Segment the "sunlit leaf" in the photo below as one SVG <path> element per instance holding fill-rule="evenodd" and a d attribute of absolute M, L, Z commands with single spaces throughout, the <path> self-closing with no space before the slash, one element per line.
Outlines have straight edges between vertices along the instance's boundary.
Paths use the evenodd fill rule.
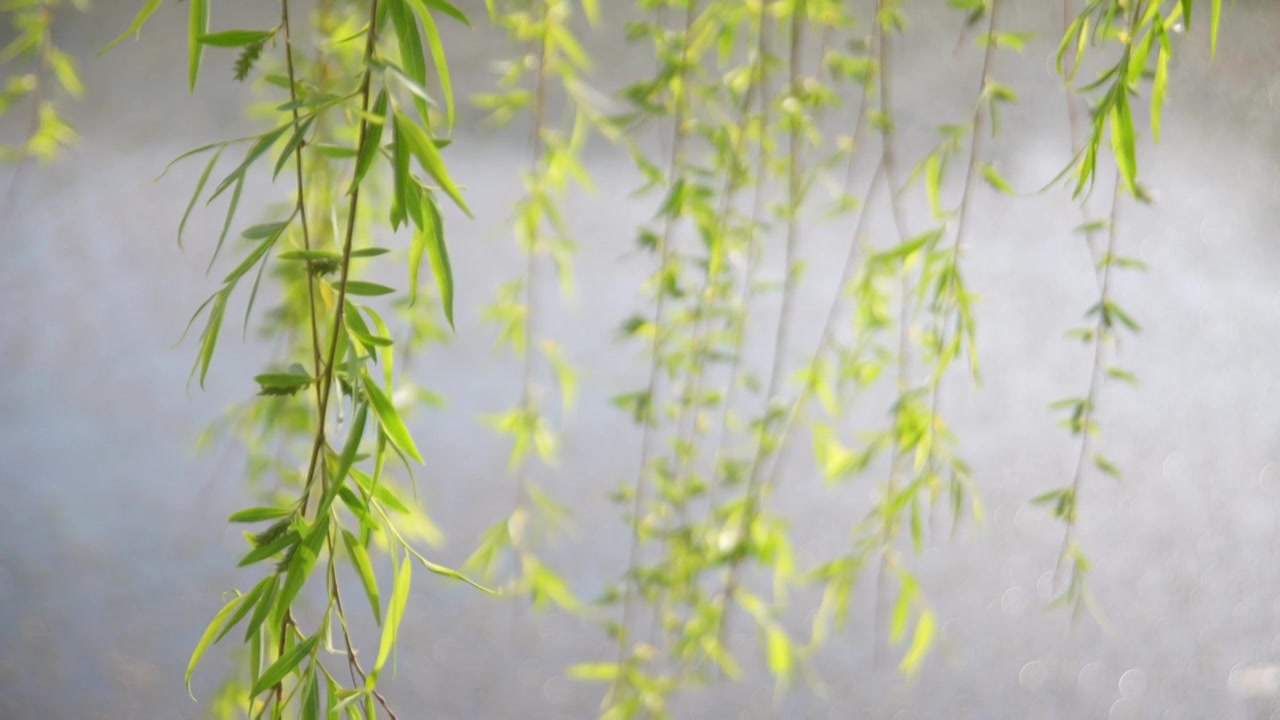
<path fill-rule="evenodd" d="M 422 128 L 400 112 L 395 112 L 395 127 L 407 143 L 408 148 L 427 172 L 467 215 L 471 217 L 471 212 L 463 199 L 459 190 L 450 177 L 435 145 Z"/>
<path fill-rule="evenodd" d="M 421 205 L 424 216 L 422 227 L 414 233 L 410 250 L 409 266 L 411 293 L 411 303 L 415 300 L 422 254 L 426 252 L 440 293 L 443 310 L 450 327 L 454 327 L 453 309 L 454 295 L 454 281 L 446 243 L 443 236 L 443 224 L 433 197 L 429 194 L 423 194 Z"/>
<path fill-rule="evenodd" d="M 366 370 L 361 370 L 361 377 L 365 391 L 369 398 L 370 404 L 378 418 L 380 426 L 387 437 L 395 446 L 406 453 L 419 463 L 424 462 L 411 436 L 395 408 Z"/>
<path fill-rule="evenodd" d="M 408 0 L 416 9 L 427 37 L 427 44 L 435 64 L 446 106 L 446 132 L 452 132 L 455 119 L 455 111 L 452 87 L 446 55 L 439 31 L 426 5 L 425 0 Z"/>
<path fill-rule="evenodd" d="M 358 187 L 361 183 L 379 150 L 384 123 L 369 123 L 365 142 L 360 148 L 352 184 L 353 188 Z M 379 90 L 371 112 L 376 117 L 385 119 L 388 105 L 388 96 L 385 87 Z"/>
<path fill-rule="evenodd" d="M 191 678 L 202 656 L 217 634 L 223 623 L 243 599 L 243 596 L 238 595 L 223 606 L 210 622 L 203 633 L 191 655 L 184 677 L 186 688 L 194 701 L 195 697 L 191 689 Z"/>
<path fill-rule="evenodd" d="M 254 685 L 250 694 L 255 697 L 273 687 L 293 671 L 312 651 L 320 638 L 318 634 L 310 637 L 296 645 L 265 669 Z"/>
<path fill-rule="evenodd" d="M 362 296 L 379 296 L 394 293 L 394 289 L 380 284 L 364 281 L 348 280 L 345 286 L 347 295 Z"/>
<path fill-rule="evenodd" d="M 392 592 L 388 605 L 382 630 L 379 651 L 371 673 L 369 685 L 372 685 L 389 656 L 395 641 L 408 599 L 412 576 L 412 561 L 407 555 L 403 560 L 399 571 L 394 578 Z"/>
<path fill-rule="evenodd" d="M 178 244 L 180 248 L 182 247 L 183 233 L 191 213 L 209 178 L 222 152 L 223 147 L 219 147 L 217 152 L 213 155 L 201 174 L 194 191 L 181 219 L 178 231 Z"/>
<path fill-rule="evenodd" d="M 936 630 L 935 618 L 932 612 L 925 610 L 921 614 L 917 622 L 911 645 L 900 664 L 900 669 L 909 676 L 915 675 L 932 646 Z"/>
<path fill-rule="evenodd" d="M 199 42 L 209 46 L 228 48 L 241 47 L 264 41 L 272 37 L 275 33 L 271 31 L 245 30 L 229 30 L 208 34 L 201 34 L 198 38 Z"/>
<path fill-rule="evenodd" d="M 189 91 L 193 94 L 196 83 L 204 50 L 204 45 L 200 40 L 207 30 L 209 18 L 208 0 L 186 0 L 189 4 L 188 37 L 189 48 L 188 53 L 188 75 Z"/>
<path fill-rule="evenodd" d="M 245 509 L 232 514 L 228 519 L 228 522 L 235 523 L 251 523 L 280 518 L 290 514 L 294 511 L 288 508 L 272 507 L 255 507 Z"/>
<path fill-rule="evenodd" d="M 138 33 L 149 17 L 158 9 L 163 0 L 146 0 L 146 1 L 133 20 L 128 28 L 119 36 L 112 41 L 98 53 L 99 57 L 131 35 Z"/>
<path fill-rule="evenodd" d="M 364 547 L 350 531 L 344 529 L 342 532 L 344 544 L 360 577 L 371 606 L 376 623 L 381 624 L 381 610 L 377 580 L 368 554 Z"/>

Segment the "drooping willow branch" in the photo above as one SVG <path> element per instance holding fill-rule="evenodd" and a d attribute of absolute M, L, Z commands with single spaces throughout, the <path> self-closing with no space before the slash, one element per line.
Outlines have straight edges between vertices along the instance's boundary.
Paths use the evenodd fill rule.
<path fill-rule="evenodd" d="M 664 354 L 668 291 L 666 281 L 673 255 L 674 233 L 683 181 L 684 144 L 687 138 L 686 116 L 691 101 L 688 79 L 689 52 L 692 41 L 691 32 L 699 4 L 694 0 L 687 0 L 680 52 L 680 65 L 676 76 L 678 85 L 674 100 L 673 121 L 674 131 L 669 160 L 667 186 L 676 206 L 663 208 L 664 220 L 662 233 L 659 239 L 659 270 L 652 324 L 653 332 L 653 346 L 643 405 L 641 450 L 630 519 L 632 527 L 624 584 L 621 618 L 617 631 L 616 677 L 606 696 L 606 704 L 616 703 L 621 691 L 630 687 L 630 674 L 623 671 L 629 640 L 630 625 L 640 579 L 632 576 L 638 571 L 648 472 L 656 441 L 655 414 Z"/>

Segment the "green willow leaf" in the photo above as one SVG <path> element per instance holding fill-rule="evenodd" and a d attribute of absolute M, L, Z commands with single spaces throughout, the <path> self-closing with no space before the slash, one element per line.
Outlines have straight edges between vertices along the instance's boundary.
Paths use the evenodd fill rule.
<path fill-rule="evenodd" d="M 363 437 L 369 408 L 366 404 L 361 404 L 349 431 L 342 453 L 339 457 L 337 467 L 331 477 L 329 485 L 320 505 L 319 514 L 326 515 L 338 491 L 343 485 L 356 457 L 360 443 Z"/>
<path fill-rule="evenodd" d="M 444 96 L 446 109 L 446 127 L 447 133 L 451 133 L 455 123 L 455 108 L 452 87 L 446 54 L 438 29 L 428 9 L 425 4 L 425 0 L 407 0 L 414 5 L 427 37 L 427 43 L 433 59 L 440 82 L 442 92 Z"/>
<path fill-rule="evenodd" d="M 121 42 L 129 36 L 140 32 L 142 27 L 150 16 L 158 9 L 163 0 L 146 0 L 145 4 L 139 11 L 130 25 L 121 35 L 116 38 L 98 53 L 99 56 L 103 55 Z"/>
<path fill-rule="evenodd" d="M 450 177 L 437 148 L 422 128 L 402 113 L 395 112 L 395 122 L 397 130 L 408 145 L 409 149 L 426 171 L 469 217 L 473 217 L 459 190 Z"/>
<path fill-rule="evenodd" d="M 394 293 L 394 289 L 380 284 L 364 281 L 348 280 L 345 287 L 347 295 L 362 296 L 379 296 Z"/>
<path fill-rule="evenodd" d="M 183 233 L 191 213 L 209 178 L 224 148 L 219 147 L 217 152 L 213 155 L 201 174 L 194 191 L 181 219 L 178 230 L 178 244 L 179 248 L 183 248 Z"/>
<path fill-rule="evenodd" d="M 982 173 L 985 180 L 995 189 L 1004 194 L 1012 196 L 1016 195 L 1015 189 L 1005 180 L 991 163 L 987 163 L 982 166 Z"/>
<path fill-rule="evenodd" d="M 427 6 L 436 9 L 470 28 L 471 24 L 465 14 L 446 0 L 423 0 Z"/>
<path fill-rule="evenodd" d="M 1211 0 L 1211 25 L 1210 30 L 1211 52 L 1211 62 L 1216 56 L 1216 49 L 1218 40 L 1221 16 L 1222 4 L 1222 0 Z"/>
<path fill-rule="evenodd" d="M 392 594 L 388 604 L 385 623 L 383 624 L 379 652 L 366 686 L 372 688 L 381 669 L 384 665 L 394 644 L 407 602 L 412 578 L 412 559 L 406 556 L 403 560 L 399 571 L 394 578 Z"/>
<path fill-rule="evenodd" d="M 423 459 L 405 425 L 389 399 L 378 386 L 366 369 L 362 369 L 361 376 L 364 388 L 381 427 L 390 442 L 418 462 L 422 463 Z"/>
<path fill-rule="evenodd" d="M 368 126 L 368 134 L 358 156 L 352 184 L 353 188 L 358 187 L 369 169 L 376 154 L 378 153 L 387 111 L 388 98 L 385 86 L 378 92 L 372 111 L 372 115 L 378 118 L 382 118 L 384 122 L 371 122 Z"/>
<path fill-rule="evenodd" d="M 257 137 L 257 141 L 250 147 L 240 165 L 221 182 L 207 202 L 211 203 L 234 182 L 242 182 L 248 168 L 288 131 L 294 127 L 291 121 Z"/>
<path fill-rule="evenodd" d="M 398 230 L 401 224 L 406 220 L 408 196 L 411 191 L 409 175 L 411 151 L 408 140 L 397 123 L 393 128 L 393 137 L 394 141 L 392 151 L 393 177 L 393 200 L 390 217 L 390 222 L 394 230 Z"/>
<path fill-rule="evenodd" d="M 387 5 L 400 49 L 401 63 L 406 74 L 418 87 L 425 88 L 426 82 L 426 71 L 425 54 L 417 21 L 406 4 L 407 0 L 388 0 Z M 428 107 L 425 99 L 415 93 L 414 101 L 420 117 L 425 122 L 428 116 Z"/>
<path fill-rule="evenodd" d="M 208 30 L 209 13 L 208 0 L 187 0 L 189 4 L 188 35 L 188 72 L 189 92 L 194 93 L 205 45 L 199 39 Z"/>
<path fill-rule="evenodd" d="M 1117 164 L 1126 186 L 1133 194 L 1137 195 L 1137 186 L 1136 147 L 1133 122 L 1128 103 L 1127 94 L 1122 86 L 1118 86 L 1112 111 L 1110 115 L 1110 135 Z"/>
<path fill-rule="evenodd" d="M 1171 55 L 1170 40 L 1162 25 L 1153 30 L 1159 34 L 1159 47 L 1157 53 L 1157 65 L 1153 80 L 1150 115 L 1153 138 L 1157 143 L 1160 139 L 1161 115 L 1167 92 L 1169 65 Z"/>
<path fill-rule="evenodd" d="M 274 686 L 281 681 L 297 667 L 305 657 L 311 653 L 320 638 L 318 634 L 310 637 L 295 646 L 279 658 L 267 668 L 257 680 L 251 691 L 251 696 L 256 697 Z"/>
<path fill-rule="evenodd" d="M 290 220 L 256 225 L 248 228 L 242 232 L 242 237 L 246 239 L 255 240 L 261 240 L 281 233 L 290 224 Z"/>
<path fill-rule="evenodd" d="M 244 176 L 240 175 L 237 179 L 229 202 L 223 226 L 219 238 L 206 269 L 206 274 L 210 272 L 218 257 L 228 235 L 236 213 L 243 189 L 244 181 Z"/>
<path fill-rule="evenodd" d="M 272 179 L 275 179 L 288 161 L 290 157 L 294 156 L 297 149 L 302 143 L 306 135 L 317 115 L 313 115 L 298 125 L 290 139 L 280 153 L 273 171 Z"/>
<path fill-rule="evenodd" d="M 910 676 L 914 676 L 932 646 L 936 629 L 935 619 L 931 611 L 923 611 L 918 619 L 911 646 L 900 664 L 900 670 Z"/>
<path fill-rule="evenodd" d="M 381 625 L 381 609 L 377 581 L 370 558 L 364 547 L 350 531 L 343 529 L 342 534 L 344 544 L 360 577 L 370 604 L 376 624 Z"/>
<path fill-rule="evenodd" d="M 618 665 L 611 663 L 581 663 L 568 667 L 565 674 L 574 679 L 589 681 L 611 681 L 618 677 Z"/>
<path fill-rule="evenodd" d="M 307 537 L 301 542 L 293 553 L 277 605 L 281 612 L 290 607 L 313 570 L 328 534 L 330 517 L 327 513 L 319 516 L 318 520 L 308 532 Z"/>
<path fill-rule="evenodd" d="M 321 709 L 319 689 L 315 664 L 310 664 L 304 684 L 301 709 L 301 720 L 320 720 Z"/>
<path fill-rule="evenodd" d="M 191 689 L 191 678 L 204 652 L 213 641 L 223 622 L 236 608 L 239 603 L 243 600 L 243 596 L 238 595 L 233 599 L 225 604 L 209 623 L 192 653 L 184 677 L 186 687 L 192 699 L 196 699 Z"/>
<path fill-rule="evenodd" d="M 253 523 L 285 517 L 294 511 L 288 508 L 272 507 L 254 507 L 241 510 L 229 516 L 228 522 L 235 523 Z"/>
<path fill-rule="evenodd" d="M 210 34 L 201 34 L 197 40 L 204 45 L 223 48 L 236 48 L 262 42 L 274 36 L 274 31 L 242 30 L 228 30 Z"/>
<path fill-rule="evenodd" d="M 426 252 L 440 293 L 443 310 L 450 327 L 454 328 L 453 304 L 454 300 L 454 283 L 451 265 L 446 244 L 443 237 L 443 223 L 433 197 L 428 192 L 422 199 L 423 212 L 426 216 L 421 228 L 414 233 L 410 250 L 409 266 L 411 291 L 410 304 L 416 300 L 419 270 L 423 253 Z"/>
<path fill-rule="evenodd" d="M 244 258 L 240 264 L 227 275 L 223 282 L 230 287 L 234 284 L 265 255 L 276 242 L 284 228 L 280 228 L 276 233 L 265 238 Z"/>
<path fill-rule="evenodd" d="M 271 557 L 297 543 L 300 539 L 298 532 L 290 530 L 272 541 L 255 548 L 245 555 L 238 563 L 238 567 L 245 567 Z"/>
<path fill-rule="evenodd" d="M 255 607 L 259 598 L 267 589 L 270 583 L 274 583 L 276 577 L 274 574 L 264 578 L 247 594 L 243 598 L 237 607 L 236 612 L 226 621 L 213 641 L 216 644 L 247 615 L 249 611 Z"/>
<path fill-rule="evenodd" d="M 246 629 L 244 637 L 245 642 L 249 642 L 275 607 L 275 597 L 279 587 L 279 573 L 274 573 L 269 576 L 269 582 L 263 594 L 257 603 Z"/>
<path fill-rule="evenodd" d="M 210 311 L 209 320 L 201 340 L 201 345 L 197 360 L 197 365 L 199 369 L 200 385 L 203 389 L 208 370 L 215 350 L 225 312 L 226 304 L 229 296 L 230 288 L 225 288 L 218 293 Z"/>
<path fill-rule="evenodd" d="M 341 261 L 341 256 L 338 252 L 319 250 L 295 250 L 282 253 L 276 257 L 283 260 L 298 261 Z"/>

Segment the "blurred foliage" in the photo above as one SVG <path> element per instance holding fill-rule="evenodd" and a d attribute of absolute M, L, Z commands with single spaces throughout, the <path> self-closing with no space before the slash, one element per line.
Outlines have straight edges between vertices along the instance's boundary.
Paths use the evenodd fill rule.
<path fill-rule="evenodd" d="M 527 265 L 482 310 L 522 369 L 519 398 L 486 422 L 511 443 L 512 511 L 484 533 L 464 570 L 501 585 L 503 594 L 601 619 L 617 654 L 574 664 L 569 676 L 606 685 L 603 718 L 669 717 L 677 695 L 743 675 L 744 660 L 730 643 L 732 619 L 743 614 L 759 634 L 758 654 L 781 690 L 817 674 L 810 661 L 846 620 L 855 588 L 869 575 L 877 609 L 876 651 L 887 638 L 903 673 L 916 674 L 938 640 L 939 625 L 911 559 L 944 528 L 983 520 L 978 485 L 941 410 L 952 363 L 963 357 L 970 381 L 980 383 L 977 294 L 965 283 L 970 201 L 978 188 L 1018 194 L 983 151 L 1018 92 L 998 80 L 1000 63 L 1023 50 L 1029 34 L 1001 24 L 1000 0 L 949 0 L 965 38 L 982 58 L 970 115 L 938 125 L 938 143 L 901 175 L 895 136 L 894 44 L 911 26 L 905 0 L 875 0 L 860 8 L 837 0 L 638 0 L 624 40 L 649 47 L 653 71 L 607 99 L 589 85 L 595 68 L 580 35 L 612 28 L 598 0 L 488 0 L 488 19 L 505 33 L 513 56 L 500 62 L 497 89 L 470 95 L 498 126 L 526 118 L 532 130 L 523 190 L 508 219 Z M 205 52 L 233 52 L 235 79 L 253 83 L 263 99 L 248 110 L 269 129 L 255 136 L 211 142 L 180 157 L 208 156 L 178 229 L 178 243 L 197 206 L 226 200 L 210 270 L 224 250 L 237 263 L 191 319 L 205 319 L 191 376 L 207 380 L 232 302 L 251 275 L 241 329 L 275 341 L 275 358 L 200 441 L 242 449 L 255 503 L 228 518 L 249 527 L 241 566 L 258 573 L 248 590 L 231 592 L 198 641 L 185 676 L 188 684 L 205 651 L 239 627 L 239 666 L 206 707 L 215 717 L 396 717 L 378 683 L 394 650 L 416 567 L 486 589 L 416 549 L 445 539 L 417 498 L 414 466 L 424 460 L 406 421 L 445 402 L 406 371 L 415 355 L 444 349 L 454 327 L 454 279 L 440 202 L 470 213 L 466 194 L 447 168 L 457 111 L 442 33 L 467 33 L 471 20 L 446 0 L 320 0 L 305 24 L 286 0 L 273 28 L 218 28 L 210 0 L 186 0 L 188 90 L 196 91 Z M 1204 23 L 1216 51 L 1222 0 L 1089 0 L 1077 11 L 1068 2 L 1056 66 L 1066 85 L 1074 156 L 1049 187 L 1065 182 L 1079 206 L 1099 294 L 1070 338 L 1093 349 L 1089 387 L 1054 406 L 1080 449 L 1074 475 L 1032 499 L 1064 523 L 1058 603 L 1089 607 L 1088 560 L 1075 533 L 1084 479 L 1093 471 L 1118 478 L 1121 470 L 1096 448 L 1105 380 L 1137 381 L 1108 357 L 1117 335 L 1141 329 L 1114 294 L 1113 273 L 1143 266 L 1119 251 L 1118 211 L 1129 201 L 1152 202 L 1138 152 L 1146 127 L 1158 141 L 1176 35 Z M 571 186 L 593 189 L 583 150 L 594 134 L 630 153 L 655 214 L 634 236 L 651 264 L 643 306 L 620 323 L 623 340 L 640 344 L 650 371 L 644 387 L 618 390 L 612 402 L 640 426 L 642 456 L 614 493 L 632 533 L 627 568 L 593 605 L 579 599 L 539 552 L 574 509 L 552 498 L 537 480 L 555 472 L 562 423 L 574 404 L 580 378 L 561 343 L 544 332 L 549 272 L 572 300 L 575 242 L 561 206 Z M 0 113 L 31 106 L 31 131 L 4 157 L 51 159 L 76 136 L 55 110 L 53 82 L 73 97 L 83 92 L 73 60 L 51 40 L 59 0 L 0 0 L 0 9 L 19 34 L 0 54 L 9 74 Z M 800 431 L 807 432 L 820 478 L 831 485 L 879 477 L 869 512 L 849 519 L 845 551 L 801 568 L 784 517 L 771 512 L 771 497 L 805 479 L 783 475 L 781 458 Z M 805 229 L 821 205 L 823 223 L 849 225 L 847 250 L 817 344 L 796 367 L 789 362 L 796 297 L 805 281 Z M 269 171 L 290 183 L 292 196 L 240 231 L 238 206 L 249 174 Z M 378 652 L 359 660 L 341 582 L 358 582 L 378 631 Z M 804 633 L 785 621 L 790 594 L 802 586 L 820 589 L 822 600 Z M 892 391 L 879 426 L 850 434 L 848 420 L 886 382 Z M 1104 221 L 1091 218 L 1089 201 L 1100 171 L 1115 178 Z M 921 192 L 932 211 L 921 227 L 910 227 L 903 203 L 907 192 Z M 771 338 L 763 370 L 743 358 L 750 332 Z M 870 233 L 865 219 L 876 207 L 889 212 L 894 230 L 887 238 Z M 138 33 L 163 0 L 148 0 L 116 44 Z M 389 266 L 408 272 L 404 291 L 373 281 Z M 774 292 L 782 308 L 776 323 L 759 320 L 760 302 Z M 264 277 L 277 304 L 253 314 Z M 1091 81 L 1076 78 L 1087 56 L 1104 67 Z M 958 167 L 960 195 L 953 205 L 943 187 Z M 831 131 L 841 112 L 855 114 L 851 132 Z M 780 268 L 762 262 L 772 243 L 782 252 Z M 656 136 L 659 155 L 640 138 Z"/>

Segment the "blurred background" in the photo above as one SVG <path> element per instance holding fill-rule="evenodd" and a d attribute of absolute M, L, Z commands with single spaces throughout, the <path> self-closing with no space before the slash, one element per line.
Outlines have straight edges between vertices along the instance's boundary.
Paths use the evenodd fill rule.
<path fill-rule="evenodd" d="M 849 624 L 815 662 L 826 688 L 797 687 L 779 702 L 760 666 L 746 680 L 689 696 L 681 718 L 1280 718 L 1280 492 L 1280 252 L 1274 240 L 1280 214 L 1280 3 L 1239 1 L 1226 12 L 1216 62 L 1209 64 L 1207 23 L 1179 37 L 1161 143 L 1141 147 L 1142 171 L 1158 194 L 1154 207 L 1123 206 L 1119 216 L 1121 252 L 1147 261 L 1151 271 L 1117 276 L 1116 298 L 1144 327 L 1121 345 L 1119 362 L 1142 379 L 1137 388 L 1108 384 L 1101 402 L 1099 449 L 1125 470 L 1124 482 L 1089 477 L 1081 497 L 1079 538 L 1095 562 L 1092 585 L 1108 625 L 1043 607 L 1062 531 L 1030 498 L 1069 480 L 1077 449 L 1046 406 L 1088 383 L 1089 350 L 1062 338 L 1093 302 L 1096 288 L 1068 192 L 1060 189 L 1013 199 L 983 189 L 975 198 L 966 268 L 977 293 L 984 386 L 948 385 L 948 413 L 987 507 L 987 526 L 930 546 L 914 564 L 942 624 L 941 644 L 913 683 L 871 664 L 869 584 L 859 592 Z M 140 2 L 100 0 L 88 15 L 67 12 L 55 40 L 79 59 L 87 95 L 64 109 L 82 140 L 55 165 L 0 168 L 0 190 L 13 196 L 0 230 L 0 718 L 199 718 L 181 683 L 190 650 L 227 589 L 246 585 L 234 566 L 244 542 L 224 520 L 248 498 L 235 455 L 195 454 L 194 439 L 230 402 L 247 399 L 268 347 L 226 332 L 205 389 L 186 385 L 195 345 L 174 346 L 192 312 L 217 285 L 203 270 L 222 221 L 216 210 L 194 216 L 181 252 L 174 233 L 202 163 L 183 165 L 153 184 L 169 160 L 194 146 L 258 131 L 243 109 L 254 93 L 231 78 L 232 53 L 208 53 L 197 93 L 186 94 L 185 6 L 169 3 L 150 20 L 140 39 L 95 57 L 129 23 Z M 448 397 L 445 411 L 416 415 L 410 425 L 429 464 L 418 476 L 422 502 L 449 538 L 435 556 L 460 565 L 483 531 L 511 509 L 506 442 L 479 423 L 478 416 L 508 408 L 519 393 L 519 373 L 479 311 L 498 284 L 522 272 L 507 220 L 529 154 L 526 131 L 487 129 L 478 110 L 465 110 L 447 158 L 454 177 L 466 185 L 476 220 L 447 217 L 457 288 L 457 337 L 413 363 L 415 377 Z M 541 478 L 550 493 L 575 507 L 574 529 L 547 557 L 587 599 L 623 572 L 629 531 L 606 496 L 635 469 L 640 431 L 607 398 L 640 383 L 648 367 L 637 347 L 615 344 L 616 325 L 645 301 L 636 291 L 652 261 L 631 251 L 635 227 L 649 218 L 652 202 L 629 199 L 639 180 L 626 156 L 599 142 L 587 155 L 599 192 L 570 198 L 566 213 L 580 242 L 577 303 L 550 311 L 542 326 L 583 368 L 580 406 L 565 428 L 560 471 Z M 596 624 L 552 611 L 537 614 L 430 577 L 415 583 L 389 696 L 404 718 L 592 718 L 602 690 L 564 677 L 569 662 L 610 659 L 611 643 Z M 997 53 L 993 75 L 1022 94 L 1006 114 L 991 156 L 1014 186 L 1029 192 L 1044 186 L 1070 157 L 1064 100 L 1053 71 L 1062 7 L 1043 0 L 1006 0 L 1002 26 L 1038 33 L 1023 53 Z M 910 166 L 934 144 L 936 124 L 967 119 L 982 57 L 972 50 L 951 56 L 961 16 L 939 3 L 907 6 L 915 25 L 898 47 L 899 152 Z M 786 457 L 796 479 L 775 509 L 791 518 L 802 564 L 816 563 L 844 541 L 870 486 L 826 487 L 814 478 L 808 443 L 800 438 Z M 813 225 L 803 241 L 811 269 L 800 302 L 795 359 L 810 349 L 836 280 L 848 228 Z M 477 29 L 446 34 L 459 95 L 493 88 L 488 60 L 509 55 L 499 34 L 486 28 L 482 1 L 461 2 Z M 601 86 L 651 69 L 647 48 L 621 49 L 616 21 L 587 39 Z M 215 27 L 268 27 L 277 19 L 275 4 L 224 0 L 213 7 Z M 196 696 L 205 699 L 230 667 L 226 647 L 217 647 L 196 674 Z M 263 179 L 246 189 L 241 222 L 290 191 Z M 749 660 L 756 651 L 748 622 L 733 646 Z M 23 132 L 22 113 L 10 113 L 0 130 L 8 140 Z"/>

